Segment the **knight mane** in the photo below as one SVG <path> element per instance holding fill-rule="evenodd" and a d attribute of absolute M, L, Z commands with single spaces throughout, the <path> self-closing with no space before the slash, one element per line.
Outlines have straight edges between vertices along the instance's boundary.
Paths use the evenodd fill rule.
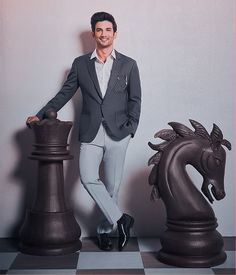
<path fill-rule="evenodd" d="M 209 134 L 204 126 L 198 122 L 191 119 L 189 120 L 195 131 L 192 130 L 186 126 L 180 123 L 176 122 L 171 122 L 167 123 L 173 128 L 171 129 L 164 129 L 157 132 L 154 136 L 155 138 L 159 138 L 165 141 L 158 144 L 152 144 L 150 141 L 148 144 L 152 149 L 158 152 L 151 157 L 148 162 L 148 165 L 158 165 L 161 159 L 162 153 L 167 146 L 175 140 L 180 138 L 187 137 L 200 137 L 209 141 L 212 147 L 217 150 L 221 145 L 226 146 L 231 151 L 231 143 L 223 138 L 223 134 L 219 127 L 215 124 L 213 124 L 213 128 L 211 134 Z"/>

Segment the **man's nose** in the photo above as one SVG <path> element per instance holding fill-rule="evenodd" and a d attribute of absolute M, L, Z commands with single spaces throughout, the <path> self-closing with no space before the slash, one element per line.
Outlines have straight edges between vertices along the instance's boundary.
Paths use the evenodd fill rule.
<path fill-rule="evenodd" d="M 102 31 L 101 37 L 102 36 L 104 36 L 102 37 L 107 36 L 107 32 L 106 31 Z"/>

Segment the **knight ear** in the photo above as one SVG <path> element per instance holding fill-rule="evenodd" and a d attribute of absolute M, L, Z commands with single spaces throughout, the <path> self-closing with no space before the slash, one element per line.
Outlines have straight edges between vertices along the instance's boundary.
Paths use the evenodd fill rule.
<path fill-rule="evenodd" d="M 221 143 L 221 145 L 222 145 L 226 146 L 228 150 L 231 150 L 232 148 L 231 143 L 227 140 L 223 139 Z"/>
<path fill-rule="evenodd" d="M 217 150 L 220 146 L 223 140 L 223 136 L 222 132 L 219 127 L 215 124 L 213 124 L 213 128 L 211 133 L 210 135 L 212 142 L 213 147 Z"/>
<path fill-rule="evenodd" d="M 213 124 L 213 128 L 211 133 L 210 135 L 213 142 L 214 144 L 214 140 L 216 142 L 221 142 L 223 140 L 223 136 L 222 132 L 219 127 L 215 124 Z"/>

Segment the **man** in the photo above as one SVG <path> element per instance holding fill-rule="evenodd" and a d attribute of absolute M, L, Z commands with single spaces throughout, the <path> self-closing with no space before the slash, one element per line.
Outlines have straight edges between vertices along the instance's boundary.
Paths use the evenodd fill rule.
<path fill-rule="evenodd" d="M 130 138 L 134 136 L 139 121 L 141 101 L 141 91 L 139 74 L 136 62 L 132 59 L 114 50 L 113 45 L 115 39 L 117 35 L 117 25 L 112 15 L 104 12 L 97 12 L 91 18 L 91 22 L 92 34 L 96 44 L 96 48 L 93 53 L 87 54 L 79 57 L 75 59 L 67 79 L 58 94 L 52 99 L 34 116 L 28 117 L 26 123 L 29 124 L 43 118 L 44 114 L 47 110 L 52 108 L 57 111 L 63 107 L 71 98 L 80 86 L 83 98 L 83 103 L 81 116 L 79 126 L 79 139 L 81 142 L 79 164 L 81 181 L 85 188 L 99 207 L 104 215 L 104 217 L 97 229 L 98 235 L 98 244 L 101 250 L 112 250 L 113 244 L 109 235 L 117 226 L 119 239 L 118 240 L 118 249 L 122 250 L 129 240 L 130 234 L 130 230 L 134 223 L 134 219 L 130 215 L 122 213 L 117 204 L 117 200 L 119 188 L 121 181 L 126 151 Z M 104 182 L 101 181 L 99 174 L 99 167 L 102 161 L 104 165 Z"/>

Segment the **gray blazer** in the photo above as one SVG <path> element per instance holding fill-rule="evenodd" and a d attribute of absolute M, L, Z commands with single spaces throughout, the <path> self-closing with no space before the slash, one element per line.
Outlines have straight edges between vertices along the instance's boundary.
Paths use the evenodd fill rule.
<path fill-rule="evenodd" d="M 100 124 L 102 123 L 110 137 L 115 140 L 120 140 L 130 134 L 134 136 L 139 121 L 141 104 L 141 88 L 138 67 L 136 61 L 120 53 L 116 52 L 116 59 L 114 60 L 110 78 L 105 96 L 103 99 L 100 89 L 95 69 L 95 59 L 90 59 L 92 53 L 77 57 L 73 62 L 72 67 L 64 84 L 61 89 L 37 114 L 41 120 L 48 109 L 52 108 L 58 111 L 70 100 L 80 86 L 83 98 L 83 103 L 79 126 L 79 140 L 82 142 L 91 142 L 95 137 L 98 131 Z"/>

